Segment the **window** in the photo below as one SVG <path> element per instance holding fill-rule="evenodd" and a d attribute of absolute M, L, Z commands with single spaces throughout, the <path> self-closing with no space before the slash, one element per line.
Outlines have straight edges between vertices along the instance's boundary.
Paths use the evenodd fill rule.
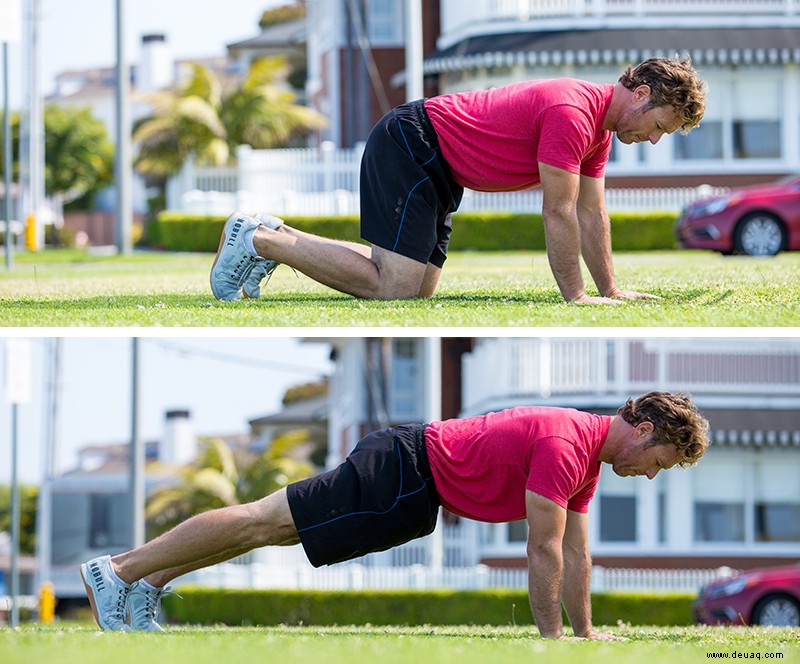
<path fill-rule="evenodd" d="M 528 537 L 528 521 L 524 519 L 522 520 L 514 521 L 508 523 L 508 528 L 507 535 L 509 543 L 527 543 Z"/>
<path fill-rule="evenodd" d="M 695 501 L 694 511 L 695 523 L 694 538 L 696 542 L 743 542 L 745 538 L 745 513 L 744 494 L 746 464 L 740 461 L 708 459 L 692 471 L 693 493 Z"/>
<path fill-rule="evenodd" d="M 89 521 L 88 544 L 91 549 L 106 549 L 110 547 L 123 546 L 128 545 L 128 527 L 129 521 L 127 517 L 128 498 L 126 494 L 92 494 L 89 498 Z"/>
<path fill-rule="evenodd" d="M 390 404 L 389 408 L 391 417 L 399 420 L 417 418 L 421 415 L 422 409 L 418 345 L 415 339 L 393 339 L 392 344 L 392 356 L 390 398 Z"/>
<path fill-rule="evenodd" d="M 755 485 L 754 516 L 755 540 L 761 542 L 800 542 L 800 485 L 797 481 L 797 469 L 794 464 L 768 460 L 761 460 L 755 467 Z"/>
<path fill-rule="evenodd" d="M 368 0 L 366 9 L 367 31 L 370 44 L 375 45 L 390 46 L 388 45 L 401 46 L 404 42 L 404 35 L 403 26 L 404 22 L 403 9 L 404 3 L 393 0 Z"/>
<path fill-rule="evenodd" d="M 728 86 L 721 81 L 716 81 L 709 79 L 705 113 L 699 126 L 694 128 L 689 134 L 685 135 L 676 132 L 673 136 L 674 157 L 676 161 L 705 160 L 720 160 L 724 158 L 724 134 L 723 111 L 726 105 L 725 98 Z"/>
<path fill-rule="evenodd" d="M 782 105 L 781 87 L 775 78 L 745 76 L 734 79 L 731 84 L 732 103 L 731 107 L 733 112 L 732 125 L 733 157 L 737 159 L 781 158 L 781 135 L 780 112 Z"/>
<path fill-rule="evenodd" d="M 637 516 L 636 483 L 627 478 L 622 478 L 610 472 L 605 472 L 601 474 L 599 492 L 600 541 L 606 543 L 636 542 L 637 538 Z"/>

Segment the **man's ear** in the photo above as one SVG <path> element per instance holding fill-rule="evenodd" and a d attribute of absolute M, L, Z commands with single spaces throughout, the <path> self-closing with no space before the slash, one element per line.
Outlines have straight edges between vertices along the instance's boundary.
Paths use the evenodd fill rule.
<path fill-rule="evenodd" d="M 651 422 L 647 421 L 643 421 L 636 426 L 636 433 L 637 437 L 644 438 L 651 436 L 654 430 L 654 426 Z"/>
<path fill-rule="evenodd" d="M 633 92 L 636 101 L 641 102 L 645 101 L 649 97 L 651 93 L 651 88 L 647 85 L 642 84 L 636 87 Z"/>

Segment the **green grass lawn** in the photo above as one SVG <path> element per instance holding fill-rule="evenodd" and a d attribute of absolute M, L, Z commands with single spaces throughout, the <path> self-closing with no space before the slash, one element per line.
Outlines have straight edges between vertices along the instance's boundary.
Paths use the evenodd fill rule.
<path fill-rule="evenodd" d="M 339 327 L 367 326 L 460 327 L 580 327 L 584 326 L 679 327 L 691 326 L 758 327 L 800 326 L 800 252 L 767 259 L 721 256 L 708 252 L 683 251 L 615 254 L 617 282 L 623 288 L 655 293 L 661 300 L 632 302 L 617 306 L 577 306 L 562 302 L 544 253 L 454 253 L 447 262 L 437 295 L 425 300 L 365 301 L 342 295 L 320 285 L 286 267 L 279 267 L 261 301 L 216 302 L 207 283 L 212 255 L 140 252 L 128 257 L 92 257 L 80 252 L 51 250 L 38 254 L 20 254 L 11 272 L 0 268 L 0 326 L 180 326 Z"/>
<path fill-rule="evenodd" d="M 0 630 L 0 657 L 4 664 L 34 664 L 56 662 L 88 664 L 135 664 L 178 663 L 207 664 L 261 662 L 298 664 L 308 662 L 331 664 L 415 663 L 436 664 L 492 664 L 502 662 L 549 664 L 582 664 L 588 661 L 607 661 L 616 664 L 668 664 L 706 661 L 711 653 L 728 653 L 728 658 L 796 662 L 800 654 L 797 630 L 787 629 L 735 628 L 643 628 L 617 627 L 609 630 L 631 639 L 627 642 L 543 641 L 534 629 L 519 627 L 415 627 L 393 628 L 367 627 L 171 628 L 169 634 L 103 633 L 89 627 L 67 627 L 24 627 L 18 630 Z"/>

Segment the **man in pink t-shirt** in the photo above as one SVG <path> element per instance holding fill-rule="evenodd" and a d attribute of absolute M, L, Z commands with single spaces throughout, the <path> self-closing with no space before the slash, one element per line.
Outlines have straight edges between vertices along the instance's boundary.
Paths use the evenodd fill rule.
<path fill-rule="evenodd" d="M 253 218 L 235 212 L 225 224 L 211 274 L 211 288 L 218 300 L 260 296 L 261 283 L 283 262 L 328 286 L 362 298 L 398 298 L 429 297 L 435 292 L 446 256 L 452 225 L 452 213 L 457 210 L 465 187 L 483 191 L 515 191 L 540 185 L 543 191 L 543 215 L 549 263 L 560 291 L 568 302 L 602 304 L 653 297 L 647 294 L 623 290 L 616 286 L 612 264 L 609 219 L 605 203 L 605 169 L 614 132 L 622 143 L 657 142 L 665 133 L 686 132 L 698 124 L 705 110 L 705 87 L 688 60 L 652 58 L 633 68 L 629 67 L 615 85 L 601 85 L 568 78 L 522 82 L 493 89 L 447 94 L 402 105 L 388 112 L 369 135 L 361 165 L 361 235 L 372 247 L 322 238 L 295 230 L 276 217 Z M 594 281 L 600 296 L 587 296 L 580 269 L 581 255 Z"/>
<path fill-rule="evenodd" d="M 707 424 L 688 396 L 654 391 L 628 402 L 611 417 L 560 408 L 522 407 L 469 418 L 399 426 L 367 434 L 339 467 L 289 486 L 256 502 L 200 513 L 138 549 L 114 556 L 101 556 L 79 566 L 96 621 L 105 630 L 162 631 L 155 621 L 159 599 L 169 591 L 167 584 L 180 575 L 238 556 L 256 547 L 301 543 L 310 562 L 318 567 L 385 550 L 433 532 L 441 505 L 454 514 L 486 522 L 526 520 L 529 526 L 528 555 L 530 603 L 539 631 L 546 638 L 563 638 L 562 602 L 576 638 L 615 639 L 592 628 L 589 589 L 591 557 L 588 547 L 587 508 L 596 488 L 602 463 L 610 464 L 617 475 L 655 477 L 659 470 L 698 462 L 707 447 Z"/>

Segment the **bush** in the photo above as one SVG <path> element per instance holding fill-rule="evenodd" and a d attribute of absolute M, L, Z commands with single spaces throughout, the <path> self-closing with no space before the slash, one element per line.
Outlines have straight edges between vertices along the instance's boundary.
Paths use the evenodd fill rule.
<path fill-rule="evenodd" d="M 488 213 L 464 213 L 455 215 L 450 246 L 451 250 L 502 251 L 542 251 L 546 249 L 543 220 L 540 214 Z M 224 219 L 211 216 L 195 216 L 172 212 L 161 212 L 150 226 L 149 244 L 175 251 L 216 251 Z M 638 251 L 672 249 L 676 246 L 673 229 L 676 217 L 673 213 L 625 213 L 611 215 L 612 246 L 615 251 Z M 299 230 L 334 239 L 361 242 L 358 216 L 326 218 L 296 217 L 286 218 L 287 223 Z"/>
<path fill-rule="evenodd" d="M 183 587 L 179 589 L 183 599 L 168 597 L 164 599 L 164 609 L 170 621 L 195 624 L 260 625 L 425 625 L 528 625 L 533 623 L 527 592 L 522 590 L 502 590 L 459 591 L 451 590 L 425 591 L 312 591 L 290 590 L 229 590 L 189 587 Z M 640 625 L 691 625 L 691 607 L 693 596 L 685 595 L 603 593 L 592 595 L 594 624 L 616 624 L 620 621 Z"/>

